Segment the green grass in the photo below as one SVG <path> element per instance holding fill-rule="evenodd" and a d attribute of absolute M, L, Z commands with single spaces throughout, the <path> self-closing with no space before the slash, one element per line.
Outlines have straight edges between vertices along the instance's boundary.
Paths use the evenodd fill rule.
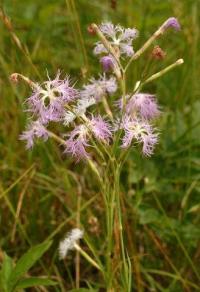
<path fill-rule="evenodd" d="M 111 8 L 109 1 L 66 0 L 4 0 L 1 5 L 13 24 L 13 30 L 9 31 L 1 20 L 0 27 L 0 196 L 1 211 L 0 261 L 4 250 L 16 260 L 31 246 L 50 238 L 54 240 L 53 247 L 31 271 L 32 276 L 47 274 L 55 276 L 60 284 L 46 291 L 69 291 L 75 287 L 75 276 L 74 253 L 72 252 L 64 263 L 58 260 L 57 247 L 59 241 L 76 223 L 79 219 L 86 232 L 86 240 L 93 248 L 95 254 L 101 255 L 104 241 L 104 209 L 97 182 L 90 170 L 84 163 L 76 164 L 62 154 L 62 150 L 52 140 L 45 144 L 40 143 L 30 152 L 25 151 L 24 144 L 17 139 L 25 126 L 25 115 L 22 104 L 29 91 L 23 84 L 13 85 L 9 80 L 9 75 L 14 72 L 19 72 L 37 81 L 46 79 L 46 69 L 52 77 L 59 68 L 70 75 L 82 85 L 90 75 L 98 74 L 100 67 L 92 52 L 93 44 L 96 38 L 88 34 L 87 27 L 91 22 L 99 23 L 103 20 L 109 20 L 127 26 L 136 26 L 141 32 L 136 44 L 137 49 L 167 17 L 176 16 L 181 21 L 182 29 L 180 33 L 169 32 L 157 43 L 166 51 L 167 55 L 164 61 L 160 61 L 149 69 L 150 74 L 170 64 L 180 57 L 184 59 L 185 63 L 156 82 L 146 86 L 145 91 L 156 92 L 163 112 L 158 125 L 161 131 L 159 145 L 154 156 L 145 160 L 137 151 L 133 150 L 123 170 L 121 178 L 125 200 L 124 205 L 124 218 L 126 229 L 126 245 L 133 265 L 133 291 L 197 291 L 200 284 L 200 212 L 200 174 L 199 138 L 200 134 L 200 92 L 199 71 L 200 57 L 199 50 L 200 0 L 167 1 L 131 0 L 117 1 L 116 11 Z M 102 279 L 95 269 L 81 257 L 80 276 L 80 287 L 92 287 L 98 291 L 105 291 L 101 284 Z M 136 66 L 132 66 L 128 83 L 129 88 L 135 81 L 140 71 L 144 69 L 150 53 L 149 50 Z M 83 248 L 92 255 L 87 246 L 83 244 Z M 21 43 L 13 40 L 17 36 Z M 16 217 L 20 205 L 20 212 Z"/>

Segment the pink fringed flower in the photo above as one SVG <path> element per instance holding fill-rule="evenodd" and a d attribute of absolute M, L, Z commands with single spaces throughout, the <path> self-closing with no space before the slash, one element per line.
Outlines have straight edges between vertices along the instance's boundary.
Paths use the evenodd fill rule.
<path fill-rule="evenodd" d="M 100 116 L 95 117 L 93 116 L 90 121 L 89 124 L 89 126 L 92 132 L 97 139 L 102 141 L 106 143 L 110 143 L 109 142 L 112 137 L 111 127 L 109 123 L 107 122 Z"/>
<path fill-rule="evenodd" d="M 83 89 L 80 94 L 82 99 L 89 98 L 93 98 L 98 102 L 100 101 L 102 97 L 106 95 L 106 93 L 112 94 L 116 92 L 117 88 L 116 78 L 112 77 L 111 77 L 108 79 L 106 79 L 105 75 L 103 75 L 97 80 L 93 78 L 90 80 L 90 84 L 86 85 L 83 86 Z"/>
<path fill-rule="evenodd" d="M 71 101 L 75 100 L 78 94 L 77 90 L 70 86 L 69 78 L 62 80 L 60 78 L 60 73 L 59 71 L 55 79 L 46 81 L 33 90 L 33 94 L 27 99 L 28 111 L 33 113 L 44 124 L 48 123 L 50 121 L 61 121 L 64 113 L 64 106 Z"/>
<path fill-rule="evenodd" d="M 68 153 L 72 155 L 77 161 L 77 162 L 81 160 L 81 159 L 85 159 L 89 158 L 89 154 L 87 152 L 85 148 L 88 146 L 89 146 L 88 141 L 88 128 L 84 125 L 78 125 L 80 126 L 76 126 L 67 136 L 68 138 L 65 144 L 65 149 L 64 153 Z"/>
<path fill-rule="evenodd" d="M 102 23 L 99 27 L 101 31 L 106 37 L 111 44 L 112 45 L 119 48 L 120 54 L 124 55 L 128 57 L 133 56 L 134 52 L 132 45 L 132 41 L 138 36 L 138 31 L 134 28 L 132 29 L 128 28 L 126 29 L 119 25 L 116 25 L 116 26 L 111 23 Z M 97 55 L 104 53 L 108 53 L 107 49 L 104 46 L 101 42 L 97 42 L 96 46 L 94 49 L 94 54 Z"/>
<path fill-rule="evenodd" d="M 89 155 L 86 149 L 86 148 L 90 146 L 89 139 L 91 139 L 91 135 L 88 135 L 90 131 L 98 141 L 99 140 L 105 143 L 109 143 L 110 140 L 112 136 L 111 127 L 108 122 L 105 121 L 101 116 L 97 116 L 97 117 L 92 116 L 92 118 L 91 119 L 87 119 L 86 124 L 82 124 L 77 126 L 68 134 L 67 135 L 68 138 L 65 144 L 65 149 L 64 153 L 68 153 L 70 154 L 78 160 L 90 158 L 89 157 Z"/>
<path fill-rule="evenodd" d="M 154 95 L 143 93 L 140 93 L 133 95 L 128 101 L 126 106 L 126 110 L 128 114 L 133 114 L 138 111 L 142 118 L 146 119 L 150 119 L 155 117 L 159 115 L 160 112 Z"/>
<path fill-rule="evenodd" d="M 27 142 L 26 147 L 28 149 L 32 148 L 34 144 L 34 139 L 37 138 L 42 138 L 45 142 L 48 138 L 48 132 L 44 126 L 38 121 L 34 121 L 28 125 L 27 130 L 22 133 L 19 138 L 20 140 L 24 140 Z"/>
<path fill-rule="evenodd" d="M 137 143 L 142 143 L 142 151 L 145 156 L 149 156 L 152 155 L 156 142 L 157 144 L 158 138 L 158 134 L 154 133 L 152 126 L 145 121 L 144 121 L 137 119 L 133 119 L 127 116 L 126 119 L 123 124 L 125 134 L 122 140 L 122 148 L 128 148 L 131 144 L 134 139 Z"/>

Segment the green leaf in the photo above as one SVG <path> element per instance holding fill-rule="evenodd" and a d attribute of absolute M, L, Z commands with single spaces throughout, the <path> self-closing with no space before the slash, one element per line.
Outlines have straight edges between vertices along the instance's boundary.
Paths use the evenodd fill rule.
<path fill-rule="evenodd" d="M 199 204 L 192 206 L 188 211 L 188 213 L 194 213 L 199 211 L 200 209 L 200 204 Z"/>
<path fill-rule="evenodd" d="M 140 209 L 138 210 L 139 216 L 139 223 L 142 224 L 142 225 L 151 223 L 155 222 L 159 222 L 160 218 L 160 215 L 157 210 L 151 208 L 144 210 L 145 209 Z"/>
<path fill-rule="evenodd" d="M 12 290 L 16 285 L 19 280 L 35 263 L 38 259 L 40 259 L 44 252 L 48 250 L 52 242 L 50 241 L 46 241 L 44 242 L 31 248 L 20 258 L 12 272 L 11 276 L 9 278 L 9 288 Z"/>
<path fill-rule="evenodd" d="M 1 287 L 3 291 L 8 291 L 8 280 L 12 272 L 13 267 L 12 264 L 12 260 L 5 252 L 4 255 L 4 259 L 2 264 L 2 268 L 0 274 L 0 287 Z"/>
<path fill-rule="evenodd" d="M 57 283 L 49 279 L 43 278 L 31 277 L 29 278 L 20 280 L 17 285 L 16 288 L 20 289 L 29 288 L 27 287 L 42 286 L 50 286 L 57 285 Z"/>

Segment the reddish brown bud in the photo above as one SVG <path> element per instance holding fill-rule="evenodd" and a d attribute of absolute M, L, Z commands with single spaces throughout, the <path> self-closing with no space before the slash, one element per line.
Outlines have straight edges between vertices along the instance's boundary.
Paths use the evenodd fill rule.
<path fill-rule="evenodd" d="M 159 60 L 164 59 L 166 55 L 166 51 L 165 53 L 158 45 L 154 47 L 151 55 L 152 57 L 153 58 Z"/>
<path fill-rule="evenodd" d="M 88 33 L 91 35 L 96 35 L 96 32 L 91 23 L 87 28 Z"/>
<path fill-rule="evenodd" d="M 14 73 L 10 75 L 10 80 L 15 83 L 18 83 L 19 79 L 18 78 L 18 73 Z"/>
<path fill-rule="evenodd" d="M 112 0 L 110 1 L 111 7 L 113 10 L 116 10 L 117 6 L 117 0 Z"/>

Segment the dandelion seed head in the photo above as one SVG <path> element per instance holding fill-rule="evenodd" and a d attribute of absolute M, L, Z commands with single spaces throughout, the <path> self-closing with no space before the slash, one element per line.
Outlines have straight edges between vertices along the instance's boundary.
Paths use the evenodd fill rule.
<path fill-rule="evenodd" d="M 75 247 L 76 242 L 82 238 L 84 233 L 83 230 L 78 229 L 80 228 L 74 228 L 76 229 L 72 229 L 71 232 L 68 233 L 64 239 L 60 242 L 58 250 L 59 252 L 59 257 L 60 259 L 64 259 L 69 251 L 74 249 Z"/>

